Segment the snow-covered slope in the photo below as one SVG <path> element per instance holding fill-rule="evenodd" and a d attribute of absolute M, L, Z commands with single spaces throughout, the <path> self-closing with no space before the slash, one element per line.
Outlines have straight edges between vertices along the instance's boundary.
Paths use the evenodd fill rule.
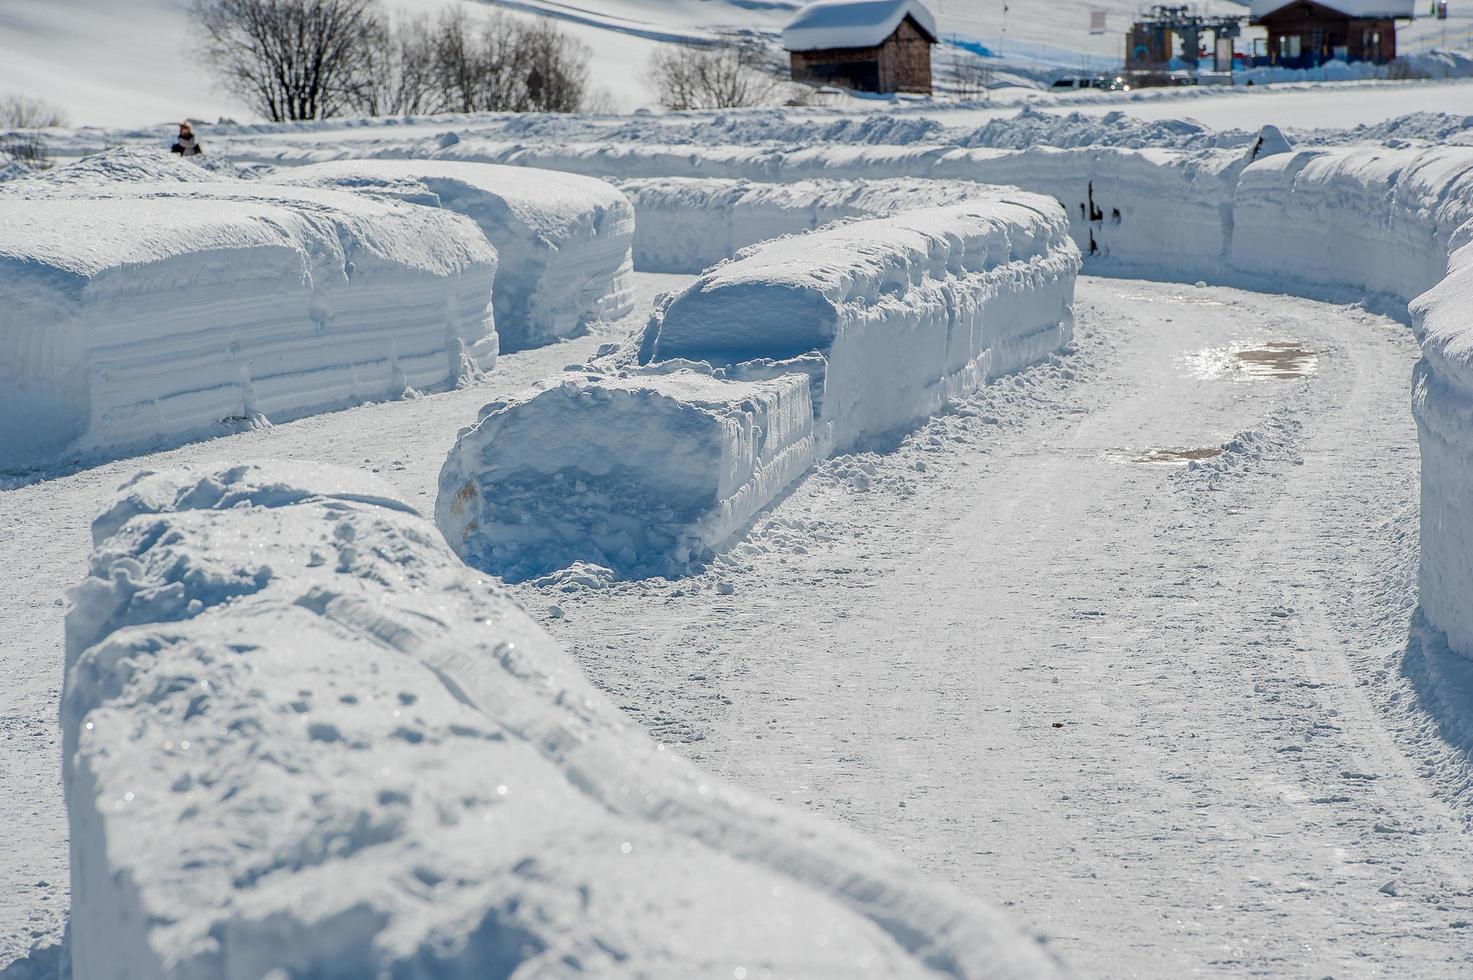
<path fill-rule="evenodd" d="M 494 584 L 465 568 L 426 521 L 374 476 L 320 465 L 272 462 L 139 474 L 95 523 L 89 575 L 71 594 L 62 716 L 72 859 L 71 961 L 76 978 L 568 976 L 673 977 L 753 976 L 1022 978 L 1056 973 L 1040 946 L 1008 928 L 994 911 L 928 882 L 879 849 L 833 825 L 766 803 L 708 777 L 648 738 L 586 680 L 564 651 Z"/>

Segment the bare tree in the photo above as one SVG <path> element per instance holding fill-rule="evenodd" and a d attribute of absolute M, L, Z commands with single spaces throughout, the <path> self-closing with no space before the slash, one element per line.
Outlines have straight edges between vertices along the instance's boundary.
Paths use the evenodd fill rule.
<path fill-rule="evenodd" d="M 500 111 L 574 112 L 584 108 L 589 96 L 587 83 L 589 48 L 563 34 L 547 20 L 527 22 L 497 11 L 476 28 L 462 9 L 444 12 L 433 31 L 433 74 L 440 110 L 454 112 Z"/>
<path fill-rule="evenodd" d="M 13 129 L 29 129 L 67 126 L 69 121 L 66 113 L 60 107 L 39 98 L 16 94 L 0 97 L 0 128 Z"/>
<path fill-rule="evenodd" d="M 385 30 L 376 0 L 196 0 L 194 14 L 203 34 L 206 58 L 218 71 L 226 88 L 273 121 L 325 118 L 337 115 L 361 102 L 375 65 L 375 45 L 384 41 Z"/>
<path fill-rule="evenodd" d="M 778 100 L 783 90 L 779 82 L 760 70 L 760 54 L 750 45 L 680 45 L 659 50 L 651 57 L 647 80 L 661 105 L 670 110 L 731 108 L 770 104 Z"/>
<path fill-rule="evenodd" d="M 437 90 L 435 60 L 437 41 L 428 18 L 421 17 L 398 23 L 391 31 L 383 21 L 375 25 L 375 38 L 369 49 L 369 65 L 362 82 L 354 91 L 351 101 L 353 110 L 368 115 L 409 115 L 441 111 L 441 100 Z"/>

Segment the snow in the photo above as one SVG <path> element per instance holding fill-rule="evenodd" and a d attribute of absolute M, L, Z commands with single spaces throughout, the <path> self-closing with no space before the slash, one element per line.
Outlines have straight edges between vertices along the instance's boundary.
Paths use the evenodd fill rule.
<path fill-rule="evenodd" d="M 678 575 L 706 560 L 822 457 L 937 414 L 945 404 L 1068 343 L 1071 334 L 1073 285 L 1080 261 L 1060 205 L 1039 195 L 995 190 L 966 204 L 905 210 L 891 217 L 855 221 L 752 246 L 660 304 L 648 325 L 639 354 L 643 372 L 629 366 L 631 351 L 613 351 L 594 363 L 607 370 L 626 364 L 622 377 L 580 373 L 483 409 L 477 425 L 461 432 L 441 474 L 437 520 L 447 539 L 469 563 L 515 581 L 535 577 L 583 560 L 633 576 Z"/>
<path fill-rule="evenodd" d="M 790 51 L 876 47 L 890 37 L 907 17 L 912 18 L 932 39 L 939 38 L 936 19 L 928 7 L 920 0 L 815 0 L 802 8 L 782 31 L 783 46 Z"/>
<path fill-rule="evenodd" d="M 273 187 L 232 179 L 138 181 L 142 169 L 184 177 L 192 165 L 124 150 L 82 165 L 7 183 L 0 192 L 0 356 L 14 374 L 0 394 L 0 467 L 10 471 L 60 457 L 198 435 L 312 412 L 366 398 L 400 396 L 417 389 L 457 384 L 494 365 L 498 341 L 488 306 L 497 257 L 473 223 L 459 215 L 337 192 Z"/>
<path fill-rule="evenodd" d="M 70 956 L 74 976 L 460 975 L 565 973 L 688 976 L 770 971 L 839 977 L 867 969 L 891 976 L 1047 976 L 1056 972 L 1046 954 L 985 907 L 920 878 L 892 857 L 836 827 L 766 803 L 710 778 L 640 732 L 588 682 L 562 649 L 495 584 L 465 569 L 426 522 L 379 479 L 318 464 L 214 464 L 136 476 L 96 521 L 88 577 L 71 592 L 62 719 L 73 876 Z"/>
<path fill-rule="evenodd" d="M 1470 220 L 1453 237 L 1447 277 L 1411 304 L 1414 323 L 1421 337 L 1423 357 L 1414 376 L 1413 412 L 1417 422 L 1422 465 L 1420 600 L 1428 621 L 1444 633 L 1450 648 L 1473 659 L 1473 551 L 1473 407 L 1473 255 L 1473 224 Z"/>
<path fill-rule="evenodd" d="M 635 264 L 640 270 L 697 273 L 735 254 L 740 249 L 766 240 L 809 231 L 841 219 L 882 216 L 920 207 L 940 205 L 978 198 L 997 198 L 997 189 L 971 182 L 909 179 L 869 180 L 802 180 L 787 184 L 745 180 L 676 177 L 633 179 L 619 185 L 633 203 L 638 216 L 635 238 Z"/>
<path fill-rule="evenodd" d="M 622 318 L 630 309 L 628 278 L 634 226 L 634 211 L 619 190 L 602 181 L 576 175 L 536 169 L 424 160 L 337 161 L 281 171 L 263 178 L 274 184 L 351 190 L 444 208 L 473 218 L 501 257 L 493 294 L 493 305 L 503 349 L 513 350 L 547 343 L 584 329 L 591 320 Z"/>
<path fill-rule="evenodd" d="M 1314 0 L 1320 5 L 1354 18 L 1386 18 L 1413 19 L 1417 5 L 1415 0 Z M 1252 0 L 1250 7 L 1250 17 L 1256 21 L 1298 0 Z"/>
<path fill-rule="evenodd" d="M 705 558 L 828 452 L 827 426 L 816 431 L 808 376 L 791 372 L 768 380 L 729 381 L 690 371 L 623 378 L 576 373 L 484 409 L 477 426 L 461 434 L 442 471 L 435 517 L 446 538 L 467 562 L 516 582 L 585 561 L 631 574 L 677 574 L 692 561 Z"/>

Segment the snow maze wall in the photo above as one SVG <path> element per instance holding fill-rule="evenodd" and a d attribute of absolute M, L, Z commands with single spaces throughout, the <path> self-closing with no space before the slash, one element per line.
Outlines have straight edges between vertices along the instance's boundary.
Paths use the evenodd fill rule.
<path fill-rule="evenodd" d="M 632 208 L 617 188 L 587 177 L 472 164 L 379 161 L 325 165 L 249 181 L 212 173 L 180 158 L 123 148 L 0 187 L 0 432 L 0 471 L 36 467 L 61 457 L 218 433 L 377 398 L 463 383 L 493 366 L 500 346 L 496 318 L 506 324 L 508 347 L 531 346 L 574 333 L 591 320 L 622 317 L 628 311 Z"/>
<path fill-rule="evenodd" d="M 604 356 L 581 375 L 559 379 L 483 411 L 477 424 L 461 433 L 442 471 L 436 518 L 454 548 L 472 564 L 516 580 L 585 560 L 634 575 L 679 574 L 691 561 L 704 559 L 827 453 L 911 425 L 986 382 L 1055 351 L 1071 338 L 1073 285 L 1080 261 L 1059 204 L 1039 195 L 972 188 L 973 201 L 851 222 L 754 246 L 711 270 L 655 310 L 640 347 Z"/>
<path fill-rule="evenodd" d="M 73 900 L 69 929 L 72 975 L 79 978 L 617 976 L 1040 977 L 1058 972 L 1039 944 L 1009 929 L 993 911 L 931 882 L 845 829 L 725 787 L 654 743 L 586 681 L 565 652 L 492 583 L 460 563 L 434 528 L 374 476 L 319 465 L 275 462 L 138 474 L 94 524 L 89 575 L 71 592 L 62 716 Z"/>
<path fill-rule="evenodd" d="M 1467 243 L 1473 232 L 1473 149 L 1465 147 L 1403 148 L 1360 146 L 1296 150 L 1271 126 L 1248 150 L 1183 151 L 1097 147 L 1006 150 L 927 146 L 821 146 L 792 150 L 731 146 L 585 145 L 513 144 L 468 138 L 436 154 L 601 175 L 622 182 L 640 218 L 683 247 L 666 248 L 654 234 L 636 241 L 636 262 L 645 268 L 687 268 L 690 254 L 707 260 L 721 247 L 738 247 L 770 230 L 780 235 L 868 211 L 860 199 L 876 193 L 826 183 L 900 178 L 1013 185 L 1055 197 L 1065 206 L 1072 234 L 1090 270 L 1188 281 L 1199 278 L 1257 288 L 1335 296 L 1360 295 L 1391 311 L 1408 303 L 1425 352 L 1415 377 L 1414 408 L 1422 449 L 1422 603 L 1429 622 L 1446 633 L 1453 648 L 1473 657 L 1473 405 L 1473 263 Z M 696 222 L 714 228 L 707 253 L 694 246 Z M 682 201 L 706 206 L 697 216 L 681 210 Z M 940 183 L 912 194 L 947 193 Z"/>

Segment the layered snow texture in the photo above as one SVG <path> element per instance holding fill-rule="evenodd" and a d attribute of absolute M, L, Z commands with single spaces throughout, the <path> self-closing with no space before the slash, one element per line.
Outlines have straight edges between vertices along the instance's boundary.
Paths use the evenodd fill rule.
<path fill-rule="evenodd" d="M 0 187 L 0 469 L 22 468 L 65 454 L 228 430 L 368 399 L 400 396 L 414 389 L 457 384 L 494 365 L 498 344 L 489 302 L 498 258 L 473 222 L 457 214 L 330 191 L 272 187 L 209 174 L 180 159 L 123 151 Z"/>
<path fill-rule="evenodd" d="M 913 179 L 864 180 L 804 180 L 788 184 L 717 178 L 648 178 L 625 181 L 620 185 L 638 213 L 634 252 L 635 266 L 643 271 L 699 273 L 736 254 L 742 248 L 771 239 L 807 232 L 842 219 L 880 217 L 918 208 L 978 200 L 995 200 L 1004 192 L 997 188 L 972 182 Z"/>
<path fill-rule="evenodd" d="M 612 377 L 585 375 L 485 409 L 478 425 L 462 432 L 441 475 L 437 518 L 448 540 L 468 562 L 521 579 L 583 559 L 633 575 L 676 574 L 721 544 L 822 455 L 910 425 L 996 376 L 1032 362 L 1068 342 L 1072 334 L 1072 287 L 1081 262 L 1059 203 L 1038 195 L 994 190 L 991 198 L 843 224 L 755 246 L 711 271 L 655 311 L 638 355 L 645 367 Z"/>
<path fill-rule="evenodd" d="M 1446 633 L 1450 648 L 1473 658 L 1473 224 L 1472 220 L 1455 233 L 1447 277 L 1412 303 L 1413 322 L 1421 336 L 1423 356 L 1413 375 L 1413 412 L 1418 428 L 1421 465 L 1421 529 L 1420 600 L 1427 619 Z"/>
<path fill-rule="evenodd" d="M 89 576 L 71 593 L 62 717 L 72 867 L 70 941 L 73 976 L 130 978 L 596 976 L 938 976 L 999 978 L 1055 975 L 1038 944 L 1009 930 L 994 912 L 920 877 L 846 830 L 747 796 L 708 777 L 649 740 L 583 678 L 568 656 L 497 588 L 458 562 L 433 527 L 370 475 L 305 464 L 256 463 L 137 475 L 96 522 Z"/>
<path fill-rule="evenodd" d="M 757 512 L 829 452 L 828 426 L 816 427 L 808 374 L 785 372 L 767 380 L 731 381 L 687 369 L 669 373 L 617 377 L 583 373 L 545 384 L 503 404 L 487 405 L 477 426 L 462 433 L 441 472 L 436 521 L 454 548 L 470 563 L 516 582 L 583 561 L 635 575 L 678 575 L 744 526 Z"/>
<path fill-rule="evenodd" d="M 266 178 L 272 183 L 353 190 L 447 209 L 472 218 L 499 253 L 500 261 L 492 300 L 503 349 L 512 350 L 542 345 L 579 332 L 591 321 L 619 319 L 631 310 L 631 247 L 635 229 L 633 208 L 618 190 L 601 180 L 566 173 L 515 167 L 422 160 L 335 161 L 280 171 Z"/>

